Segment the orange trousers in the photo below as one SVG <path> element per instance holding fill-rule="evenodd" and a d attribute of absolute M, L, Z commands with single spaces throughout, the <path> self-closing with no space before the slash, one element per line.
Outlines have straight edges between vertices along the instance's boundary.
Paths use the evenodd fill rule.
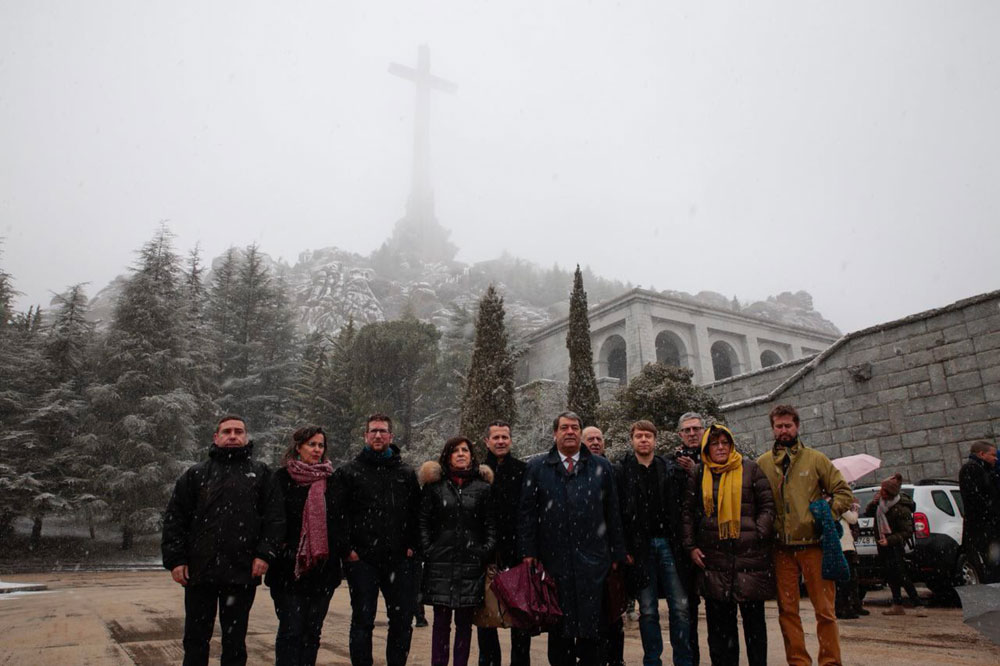
<path fill-rule="evenodd" d="M 819 545 L 803 547 L 786 547 L 778 545 L 775 549 L 774 556 L 779 614 L 779 623 L 784 643 L 787 662 L 790 666 L 811 666 L 812 659 L 806 647 L 804 633 L 799 611 L 800 600 L 799 577 L 801 573 L 816 616 L 819 647 L 818 666 L 838 666 L 842 665 L 837 621 L 835 614 L 835 582 L 822 579 L 822 550 Z"/>

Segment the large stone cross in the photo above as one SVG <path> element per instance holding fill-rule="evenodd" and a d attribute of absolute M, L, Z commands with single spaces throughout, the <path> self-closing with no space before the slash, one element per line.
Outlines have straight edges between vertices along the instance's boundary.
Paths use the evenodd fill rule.
<path fill-rule="evenodd" d="M 457 88 L 455 84 L 431 74 L 429 49 L 427 45 L 421 45 L 418 50 L 418 64 L 416 69 L 396 63 L 391 63 L 388 72 L 415 83 L 414 149 L 411 191 L 407 206 L 407 218 L 425 223 L 430 222 L 434 217 L 434 209 L 433 194 L 430 181 L 429 112 L 430 93 L 432 89 L 454 94 Z"/>

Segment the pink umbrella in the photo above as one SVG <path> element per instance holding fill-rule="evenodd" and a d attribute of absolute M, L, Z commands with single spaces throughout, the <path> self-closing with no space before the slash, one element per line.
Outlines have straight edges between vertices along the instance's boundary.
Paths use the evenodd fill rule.
<path fill-rule="evenodd" d="M 879 468 L 881 464 L 881 460 L 873 456 L 865 454 L 857 454 L 832 460 L 832 462 L 841 472 L 844 478 L 848 483 L 852 483 Z"/>

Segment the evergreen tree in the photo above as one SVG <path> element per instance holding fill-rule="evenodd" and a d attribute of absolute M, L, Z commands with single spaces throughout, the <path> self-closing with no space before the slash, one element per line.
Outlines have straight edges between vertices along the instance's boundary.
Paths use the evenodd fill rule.
<path fill-rule="evenodd" d="M 351 377 L 351 359 L 353 355 L 353 346 L 357 334 L 353 318 L 338 332 L 333 342 L 329 360 L 327 379 L 326 399 L 330 410 L 327 419 L 327 431 L 328 453 L 333 460 L 344 462 L 349 459 L 351 447 L 355 442 L 360 440 L 360 426 L 364 415 L 352 390 Z"/>
<path fill-rule="evenodd" d="M 319 332 L 314 332 L 306 338 L 302 358 L 298 366 L 297 376 L 291 392 L 291 398 L 293 406 L 295 424 L 313 424 L 322 425 L 328 422 L 331 406 L 327 396 L 329 380 L 329 367 L 325 336 Z"/>
<path fill-rule="evenodd" d="M 87 320 L 87 299 L 81 284 L 77 284 L 52 299 L 56 307 L 52 325 L 39 340 L 41 351 L 33 371 L 42 390 L 22 422 L 22 444 L 31 452 L 26 461 L 34 479 L 40 483 L 29 507 L 33 521 L 31 548 L 39 546 L 44 518 L 48 513 L 73 509 L 76 497 L 84 493 L 93 469 L 86 463 L 87 457 L 80 451 L 78 430 L 86 413 L 87 403 L 84 394 L 88 381 L 87 367 L 94 326 Z"/>
<path fill-rule="evenodd" d="M 657 363 L 650 363 L 609 401 L 601 405 L 598 411 L 597 423 L 603 430 L 612 455 L 616 456 L 630 449 L 628 427 L 636 420 L 644 419 L 652 421 L 661 433 L 658 442 L 660 452 L 671 450 L 680 443 L 675 431 L 678 418 L 686 412 L 693 411 L 698 412 L 708 419 L 721 419 L 718 404 L 712 395 L 692 382 L 693 371 L 687 368 L 680 368 Z"/>
<path fill-rule="evenodd" d="M 505 323 L 505 312 L 502 298 L 491 284 L 480 301 L 476 327 L 475 342 L 467 377 L 465 393 L 462 401 L 461 432 L 475 442 L 480 460 L 485 456 L 482 441 L 487 425 L 494 420 L 504 420 L 513 425 L 516 420 L 516 405 L 514 391 L 514 359 L 510 351 Z"/>
<path fill-rule="evenodd" d="M 172 247 L 172 234 L 163 226 L 142 249 L 132 275 L 126 281 L 114 311 L 101 362 L 100 382 L 86 391 L 91 405 L 90 433 L 86 445 L 89 457 L 100 464 L 95 491 L 107 501 L 112 518 L 122 526 L 122 549 L 130 548 L 136 531 L 150 529 L 158 521 L 172 485 L 185 463 L 195 459 L 198 398 L 191 392 L 189 369 L 192 363 L 184 320 L 184 293 L 182 289 L 180 262 Z"/>
<path fill-rule="evenodd" d="M 583 287 L 583 278 L 578 264 L 574 276 L 573 288 L 570 300 L 570 309 L 566 342 L 569 353 L 569 378 L 567 392 L 567 407 L 581 417 L 585 426 L 594 424 L 597 410 L 600 400 L 593 365 L 593 360 L 588 313 L 587 294 Z"/>
<path fill-rule="evenodd" d="M 213 284 L 211 316 L 215 330 L 218 334 L 221 365 L 221 385 L 220 408 L 224 411 L 238 413 L 245 417 L 255 442 L 257 455 L 269 462 L 276 462 L 293 425 L 294 411 L 292 392 L 299 352 L 295 332 L 294 319 L 283 280 L 273 275 L 266 264 L 266 257 L 252 244 L 239 256 L 234 252 L 228 253 Z"/>
<path fill-rule="evenodd" d="M 402 447 L 411 443 L 413 423 L 422 412 L 423 403 L 428 402 L 424 392 L 431 387 L 437 361 L 439 332 L 432 324 L 421 323 L 414 318 L 369 324 L 360 329 L 351 345 L 352 353 L 349 363 L 348 380 L 353 392 L 355 405 L 362 412 L 382 411 L 390 415 L 396 424 L 396 443 Z"/>

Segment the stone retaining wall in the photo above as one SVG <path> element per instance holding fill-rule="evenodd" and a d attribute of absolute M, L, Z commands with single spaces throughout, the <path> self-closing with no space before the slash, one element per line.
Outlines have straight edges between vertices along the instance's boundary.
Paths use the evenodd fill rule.
<path fill-rule="evenodd" d="M 1000 290 L 844 336 L 826 350 L 804 363 L 791 363 L 705 386 L 720 402 L 728 425 L 762 452 L 773 442 L 767 413 L 774 404 L 794 404 L 802 417 L 802 440 L 833 458 L 865 452 L 883 459 L 883 469 L 868 478 L 873 482 L 899 470 L 908 482 L 923 478 L 956 478 L 967 456 L 970 442 L 978 438 L 995 441 L 1000 429 Z"/>

